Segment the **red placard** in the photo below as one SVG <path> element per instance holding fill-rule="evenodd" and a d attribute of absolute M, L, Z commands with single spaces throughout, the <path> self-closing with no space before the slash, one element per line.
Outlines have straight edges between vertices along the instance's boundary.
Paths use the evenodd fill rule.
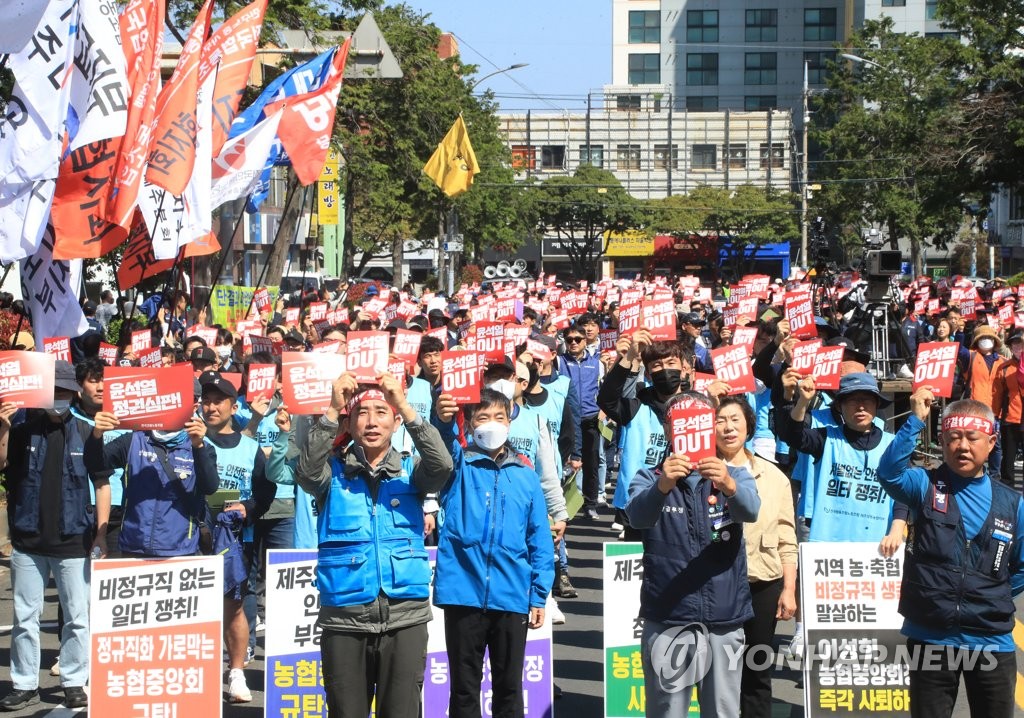
<path fill-rule="evenodd" d="M 613 329 L 607 329 L 599 331 L 599 340 L 600 344 L 599 349 L 601 353 L 608 351 L 615 351 L 617 342 L 618 334 L 617 330 Z"/>
<path fill-rule="evenodd" d="M 212 347 L 217 344 L 218 330 L 214 327 L 209 327 L 196 325 L 187 329 L 184 334 L 186 338 L 194 336 L 198 337 L 204 340 L 207 346 Z"/>
<path fill-rule="evenodd" d="M 999 323 L 1005 326 L 1011 326 L 1014 322 L 1014 306 L 1011 304 L 1004 304 L 999 306 L 998 315 Z"/>
<path fill-rule="evenodd" d="M 635 332 L 640 326 L 640 320 L 642 304 L 638 303 L 620 306 L 619 310 L 618 331 L 618 336 L 626 336 Z"/>
<path fill-rule="evenodd" d="M 0 352 L 0 403 L 12 403 L 21 408 L 52 408 L 54 398 L 55 356 L 51 354 L 26 351 L 12 350 Z"/>
<path fill-rule="evenodd" d="M 107 367 L 104 372 L 103 411 L 114 413 L 120 420 L 120 429 L 145 430 L 180 430 L 193 414 L 195 401 L 193 391 L 194 374 L 191 366 L 185 362 L 168 367 L 140 368 Z"/>
<path fill-rule="evenodd" d="M 522 325 L 514 324 L 506 324 L 504 327 L 504 355 L 514 357 L 517 347 L 526 343 L 530 335 L 530 328 Z"/>
<path fill-rule="evenodd" d="M 533 339 L 528 339 L 526 343 L 526 351 L 535 359 L 542 361 L 551 361 L 554 357 L 554 352 L 547 344 Z"/>
<path fill-rule="evenodd" d="M 406 373 L 412 373 L 418 359 L 419 348 L 423 337 L 422 333 L 414 331 L 398 329 L 395 335 L 391 354 L 403 362 L 406 369 Z"/>
<path fill-rule="evenodd" d="M 751 327 L 736 327 L 733 332 L 732 343 L 733 346 L 746 346 L 748 354 L 753 353 L 753 348 L 758 332 L 757 326 Z"/>
<path fill-rule="evenodd" d="M 48 354 L 52 354 L 56 359 L 68 362 L 72 361 L 70 349 L 70 337 L 56 337 L 43 339 L 43 351 Z"/>
<path fill-rule="evenodd" d="M 709 385 L 718 379 L 714 374 L 710 374 L 698 372 L 694 372 L 693 376 L 692 387 L 694 392 L 706 394 Z"/>
<path fill-rule="evenodd" d="M 752 392 L 755 390 L 755 381 L 752 372 L 751 360 L 744 346 L 728 346 L 712 350 L 711 354 L 716 376 L 730 385 L 730 395 Z"/>
<path fill-rule="evenodd" d="M 926 342 L 918 345 L 915 366 L 914 378 L 912 384 L 912 392 L 923 386 L 930 386 L 935 396 L 940 397 L 951 398 L 955 371 L 955 366 L 960 346 L 958 342 Z"/>
<path fill-rule="evenodd" d="M 940 310 L 940 300 L 937 298 L 927 300 L 927 313 L 930 315 L 937 315 Z"/>
<path fill-rule="evenodd" d="M 799 339 L 813 338 L 817 336 L 817 329 L 815 325 L 811 296 L 805 293 L 787 295 L 785 302 L 785 318 L 789 322 L 791 334 Z"/>
<path fill-rule="evenodd" d="M 106 365 L 111 366 L 115 365 L 117 363 L 118 351 L 118 347 L 114 345 L 103 342 L 99 347 L 98 356 Z"/>
<path fill-rule="evenodd" d="M 813 339 L 807 341 L 796 343 L 792 349 L 792 362 L 791 367 L 799 371 L 802 376 L 811 376 L 816 355 L 819 349 L 822 345 L 822 340 L 818 339 Z"/>
<path fill-rule="evenodd" d="M 153 347 L 140 351 L 137 355 L 139 366 L 145 368 L 153 368 L 162 366 L 161 350 L 157 347 Z"/>
<path fill-rule="evenodd" d="M 425 331 L 425 336 L 431 336 L 437 338 L 443 345 L 447 347 L 448 339 L 447 328 L 446 325 Z"/>
<path fill-rule="evenodd" d="M 670 297 L 643 301 L 641 305 L 640 325 L 649 331 L 654 341 L 675 341 L 677 337 L 676 314 L 674 300 Z"/>
<path fill-rule="evenodd" d="M 365 302 L 361 308 L 361 311 L 364 311 L 376 320 L 378 320 L 388 305 L 388 300 L 378 297 Z"/>
<path fill-rule="evenodd" d="M 845 347 L 841 346 L 819 348 L 815 356 L 813 370 L 815 389 L 835 390 L 839 388 L 840 372 Z"/>
<path fill-rule="evenodd" d="M 469 312 L 470 319 L 473 324 L 492 321 L 493 310 L 490 305 L 479 305 L 470 307 Z"/>
<path fill-rule="evenodd" d="M 684 400 L 674 405 L 669 411 L 669 422 L 671 429 L 671 449 L 673 454 L 683 454 L 693 463 L 716 456 L 715 423 L 715 410 L 693 400 Z"/>
<path fill-rule="evenodd" d="M 265 352 L 270 354 L 273 350 L 273 344 L 272 340 L 261 335 L 253 334 L 246 334 L 243 338 L 243 354 L 248 355 Z"/>
<path fill-rule="evenodd" d="M 377 383 L 377 376 L 386 372 L 389 361 L 389 333 L 382 331 L 369 331 L 367 332 L 349 332 L 347 338 L 346 371 L 352 373 L 359 382 L 368 383 Z"/>
<path fill-rule="evenodd" d="M 407 373 L 405 361 L 398 358 L 392 357 L 389 361 L 387 372 L 397 379 L 404 390 L 406 386 L 405 378 Z"/>
<path fill-rule="evenodd" d="M 441 375 L 442 393 L 451 395 L 456 402 L 474 404 L 480 402 L 480 381 L 483 364 L 481 358 L 476 352 L 464 351 L 446 351 L 441 353 Z"/>
<path fill-rule="evenodd" d="M 254 292 L 253 303 L 258 313 L 262 314 L 266 311 L 269 311 L 271 307 L 271 298 L 269 292 L 265 287 L 261 287 Z"/>
<path fill-rule="evenodd" d="M 248 335 L 264 336 L 264 328 L 262 322 L 258 319 L 247 319 L 245 320 L 241 320 L 236 323 L 236 333 L 244 338 Z"/>
<path fill-rule="evenodd" d="M 311 347 L 310 351 L 314 353 L 338 354 L 341 347 L 341 343 L 338 339 L 333 341 L 321 342 L 316 344 Z"/>
<path fill-rule="evenodd" d="M 150 329 L 143 329 L 141 330 L 133 331 L 131 335 L 131 352 L 137 355 L 142 351 L 152 346 L 152 333 Z"/>
<path fill-rule="evenodd" d="M 297 325 L 300 317 L 300 309 L 297 307 L 291 307 L 285 309 L 285 321 L 286 325 Z"/>
<path fill-rule="evenodd" d="M 559 310 L 550 312 L 549 320 L 554 328 L 559 331 L 566 329 L 569 325 L 569 318 L 567 314 L 564 310 Z"/>
<path fill-rule="evenodd" d="M 583 314 L 587 311 L 589 300 L 589 296 L 586 292 L 568 291 L 562 294 L 560 298 L 560 305 L 566 312 L 569 316 L 575 316 Z"/>
<path fill-rule="evenodd" d="M 736 319 L 737 324 L 744 325 L 751 322 L 756 321 L 757 315 L 758 301 L 757 297 L 746 297 L 738 301 L 738 313 Z"/>
<path fill-rule="evenodd" d="M 314 322 L 322 321 L 326 319 L 328 308 L 328 304 L 325 302 L 313 302 L 308 305 L 308 315 L 311 321 Z"/>
<path fill-rule="evenodd" d="M 345 370 L 345 356 L 338 354 L 331 354 L 292 352 L 282 352 L 282 400 L 291 415 L 312 415 L 323 414 L 331 405 L 333 383 Z"/>
<path fill-rule="evenodd" d="M 960 304 L 961 313 L 963 320 L 975 320 L 977 317 L 977 304 L 975 296 L 965 296 Z"/>
<path fill-rule="evenodd" d="M 258 399 L 264 398 L 270 400 L 276 391 L 276 377 L 277 367 L 273 364 L 251 364 L 248 369 L 248 379 L 246 389 L 246 398 L 250 404 Z"/>
<path fill-rule="evenodd" d="M 513 298 L 511 299 L 500 299 L 494 302 L 493 306 L 494 312 L 494 321 L 501 322 L 509 322 L 517 320 L 516 311 L 517 300 Z"/>
<path fill-rule="evenodd" d="M 469 346 L 471 350 L 484 355 L 485 360 L 489 362 L 500 363 L 504 361 L 506 356 L 504 349 L 505 331 L 505 325 L 502 323 L 485 321 L 477 323 L 473 326 Z"/>

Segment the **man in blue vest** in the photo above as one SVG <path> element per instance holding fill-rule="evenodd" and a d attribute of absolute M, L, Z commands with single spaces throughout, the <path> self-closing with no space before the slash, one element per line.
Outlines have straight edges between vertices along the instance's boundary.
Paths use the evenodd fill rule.
<path fill-rule="evenodd" d="M 12 403 L 0 404 L 0 469 L 5 471 L 12 546 L 11 573 L 14 615 L 11 636 L 11 664 L 12 691 L 0 701 L 0 711 L 17 711 L 39 702 L 38 683 L 40 664 L 39 620 L 44 606 L 44 592 L 51 574 L 54 578 L 65 621 L 60 638 L 60 678 L 67 708 L 84 708 L 88 702 L 84 688 L 89 674 L 89 553 L 94 549 L 105 555 L 105 542 L 95 539 L 98 530 L 104 536 L 110 508 L 110 492 L 106 476 L 88 474 L 83 458 L 84 442 L 92 427 L 71 413 L 71 403 L 80 390 L 72 364 L 57 360 L 55 369 L 54 402 L 52 409 L 19 411 Z M 94 485 L 96 497 L 95 513 L 90 506 L 89 481 Z"/>
<path fill-rule="evenodd" d="M 910 709 L 914 718 L 946 718 L 952 715 L 962 673 L 973 718 L 1011 718 L 1015 711 L 1016 649 L 1012 634 L 1015 624 L 1014 597 L 1024 590 L 1024 502 L 1019 494 L 986 472 L 987 460 L 996 442 L 994 416 L 989 406 L 970 399 L 950 403 L 943 415 L 940 439 L 944 463 L 933 471 L 909 465 L 935 399 L 930 387 L 922 387 L 911 396 L 912 416 L 906 421 L 882 457 L 877 478 L 888 495 L 909 507 L 912 517 L 906 551 L 899 611 L 905 617 L 902 633 L 907 637 L 910 656 Z"/>
<path fill-rule="evenodd" d="M 748 580 L 742 523 L 756 520 L 760 506 L 755 479 L 746 468 L 729 466 L 715 456 L 696 463 L 666 448 L 655 468 L 641 468 L 630 482 L 626 511 L 631 526 L 640 530 L 645 548 L 640 617 L 644 619 L 641 651 L 644 671 L 646 715 L 650 718 L 674 718 L 688 713 L 692 686 L 698 685 L 702 716 L 739 716 L 741 673 L 730 659 L 742 650 L 744 638 L 743 624 L 753 616 Z M 666 415 L 676 403 L 685 402 L 712 408 L 709 398 L 687 391 L 667 401 Z M 667 421 L 662 430 L 670 435 Z"/>
<path fill-rule="evenodd" d="M 220 490 L 239 491 L 239 500 L 224 504 L 224 512 L 235 511 L 239 513 L 250 536 L 254 523 L 270 508 L 276 493 L 276 486 L 265 477 L 265 457 L 256 440 L 242 434 L 233 428 L 232 419 L 238 407 L 236 391 L 233 384 L 216 372 L 209 372 L 200 376 L 202 417 L 207 425 L 206 439 L 215 451 Z M 247 686 L 243 669 L 248 656 L 250 629 L 242 602 L 246 587 L 243 582 L 236 585 L 227 585 L 224 601 L 224 634 L 229 659 L 228 698 L 231 703 L 249 702 L 253 699 Z"/>
<path fill-rule="evenodd" d="M 379 387 L 360 387 L 350 373 L 334 382 L 331 407 L 311 426 L 299 456 L 295 477 L 298 484 L 316 498 L 318 513 L 319 555 L 316 578 L 320 596 L 322 670 L 329 714 L 334 718 L 366 718 L 375 697 L 377 715 L 399 718 L 418 718 L 427 640 L 427 624 L 431 619 L 429 592 L 431 572 L 423 539 L 422 496 L 440 490 L 451 477 L 453 462 L 435 427 L 424 421 L 407 401 L 401 384 L 389 373 L 378 377 Z M 408 430 L 419 455 L 404 457 L 391 446 L 391 436 L 400 421 Z M 352 439 L 343 436 L 338 453 L 333 450 L 341 429 Z"/>

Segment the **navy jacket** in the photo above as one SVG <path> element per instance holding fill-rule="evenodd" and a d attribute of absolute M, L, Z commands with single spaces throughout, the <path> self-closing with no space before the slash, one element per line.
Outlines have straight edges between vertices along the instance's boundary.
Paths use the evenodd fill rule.
<path fill-rule="evenodd" d="M 598 355 L 586 355 L 579 361 L 566 354 L 559 356 L 559 373 L 570 378 L 572 385 L 571 391 L 576 392 L 579 400 L 581 419 L 591 418 L 599 413 L 597 398 L 601 373 L 601 363 Z"/>

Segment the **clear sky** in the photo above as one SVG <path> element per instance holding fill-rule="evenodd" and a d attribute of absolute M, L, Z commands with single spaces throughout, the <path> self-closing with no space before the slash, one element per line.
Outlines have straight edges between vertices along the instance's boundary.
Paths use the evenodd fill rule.
<path fill-rule="evenodd" d="M 542 111 L 585 109 L 587 91 L 597 90 L 611 81 L 611 0 L 406 0 L 410 6 L 431 16 L 430 20 L 442 30 L 456 34 L 464 61 L 478 65 L 477 77 L 519 63 L 529 63 L 524 67 L 484 80 L 479 87 L 492 89 L 503 111 L 532 109 Z"/>

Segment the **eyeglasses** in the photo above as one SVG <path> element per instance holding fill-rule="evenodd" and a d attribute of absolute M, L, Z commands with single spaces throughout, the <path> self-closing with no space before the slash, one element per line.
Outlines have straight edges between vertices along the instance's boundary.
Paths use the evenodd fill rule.
<path fill-rule="evenodd" d="M 569 343 L 578 343 L 584 341 L 584 338 L 580 336 L 575 336 L 577 337 L 566 337 L 566 342 Z"/>

